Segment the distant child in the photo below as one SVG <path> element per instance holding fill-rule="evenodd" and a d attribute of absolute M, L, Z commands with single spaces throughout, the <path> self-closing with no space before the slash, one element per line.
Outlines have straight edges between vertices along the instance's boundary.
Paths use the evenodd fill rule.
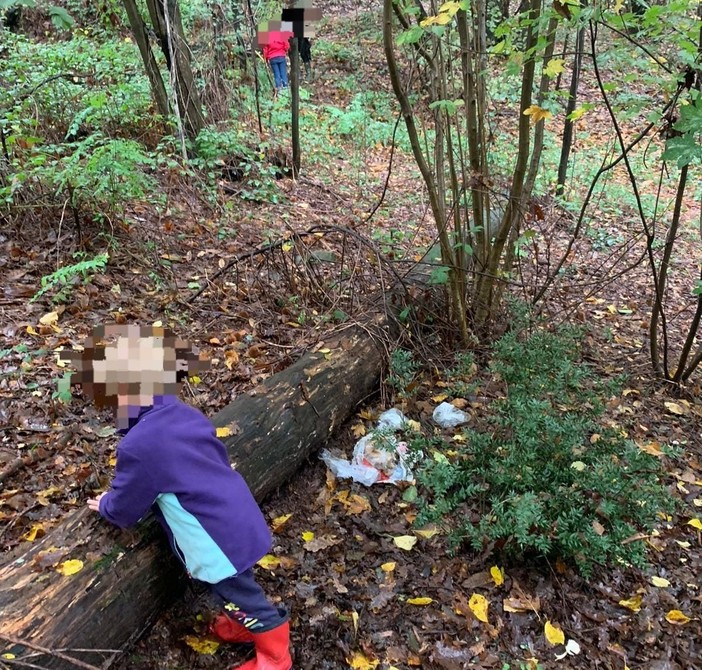
<path fill-rule="evenodd" d="M 211 632 L 225 642 L 254 643 L 256 657 L 240 666 L 238 670 L 291 670 L 291 663 L 288 614 L 269 602 L 254 577 L 252 568 L 271 548 L 271 536 L 261 511 L 242 476 L 231 468 L 224 445 L 220 442 L 210 421 L 198 410 L 181 402 L 175 395 L 183 379 L 206 367 L 194 349 L 164 328 L 114 325 L 97 328 L 81 352 L 63 351 L 60 356 L 77 367 L 72 383 L 82 385 L 83 391 L 101 405 L 115 408 L 118 428 L 123 437 L 117 448 L 116 472 L 110 489 L 87 503 L 89 508 L 119 527 L 131 527 L 152 511 L 164 528 L 173 551 L 193 578 L 206 583 L 225 609 L 211 625 Z"/>
<path fill-rule="evenodd" d="M 287 56 L 290 46 L 290 40 L 293 36 L 292 32 L 288 30 L 276 29 L 280 26 L 280 22 L 271 21 L 268 25 L 269 30 L 260 30 L 258 35 L 259 43 L 262 46 L 264 59 L 269 63 L 273 73 L 276 92 L 284 88 L 288 88 Z"/>

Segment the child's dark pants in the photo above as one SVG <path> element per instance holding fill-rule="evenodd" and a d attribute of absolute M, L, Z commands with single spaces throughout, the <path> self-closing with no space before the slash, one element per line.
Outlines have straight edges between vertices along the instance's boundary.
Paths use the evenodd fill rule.
<path fill-rule="evenodd" d="M 268 601 L 261 587 L 255 580 L 252 568 L 235 576 L 211 585 L 212 592 L 223 602 L 224 609 L 228 616 L 244 626 L 253 633 L 261 633 L 278 627 L 288 619 L 287 613 L 280 611 Z"/>

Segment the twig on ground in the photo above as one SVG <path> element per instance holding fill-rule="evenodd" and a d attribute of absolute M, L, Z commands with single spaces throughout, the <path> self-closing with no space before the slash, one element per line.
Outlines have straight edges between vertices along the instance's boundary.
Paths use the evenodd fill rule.
<path fill-rule="evenodd" d="M 64 660 L 73 664 L 77 667 L 86 670 L 100 670 L 100 668 L 91 664 L 82 661 L 60 651 L 41 646 L 24 640 L 21 640 L 5 634 L 0 634 L 0 638 L 12 644 L 30 648 L 47 655 Z M 4 659 L 5 663 L 8 660 L 15 663 L 21 659 Z M 31 667 L 42 667 L 40 666 L 28 666 Z"/>

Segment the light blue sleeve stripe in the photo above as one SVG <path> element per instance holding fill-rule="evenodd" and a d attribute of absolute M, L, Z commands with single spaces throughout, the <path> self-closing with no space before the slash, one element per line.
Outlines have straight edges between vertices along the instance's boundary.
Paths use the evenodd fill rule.
<path fill-rule="evenodd" d="M 205 530 L 195 516 L 183 508 L 176 495 L 172 493 L 163 493 L 156 498 L 156 502 L 172 532 L 188 571 L 194 578 L 209 583 L 217 583 L 227 578 L 238 574 L 236 568 L 212 538 Z"/>

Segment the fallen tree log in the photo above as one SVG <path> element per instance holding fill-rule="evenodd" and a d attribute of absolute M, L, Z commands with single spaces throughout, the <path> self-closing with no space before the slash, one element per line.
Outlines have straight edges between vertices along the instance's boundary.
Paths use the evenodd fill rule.
<path fill-rule="evenodd" d="M 15 552 L 0 565 L 0 668 L 3 663 L 63 670 L 82 668 L 108 668 L 120 652 L 143 633 L 161 611 L 177 597 L 184 582 L 182 572 L 163 542 L 155 540 L 162 535 L 153 518 L 144 522 L 135 530 L 119 531 L 84 508 L 69 514 L 63 522 L 30 548 Z M 383 357 L 376 340 L 366 331 L 355 326 L 325 344 L 324 352 L 311 353 L 231 403 L 212 419 L 216 426 L 229 428 L 230 436 L 224 439 L 234 466 L 241 472 L 259 501 L 290 478 L 309 456 L 320 448 L 336 428 L 350 416 L 356 406 L 377 390 Z M 57 560 L 83 560 L 83 569 L 67 577 L 55 570 Z"/>

